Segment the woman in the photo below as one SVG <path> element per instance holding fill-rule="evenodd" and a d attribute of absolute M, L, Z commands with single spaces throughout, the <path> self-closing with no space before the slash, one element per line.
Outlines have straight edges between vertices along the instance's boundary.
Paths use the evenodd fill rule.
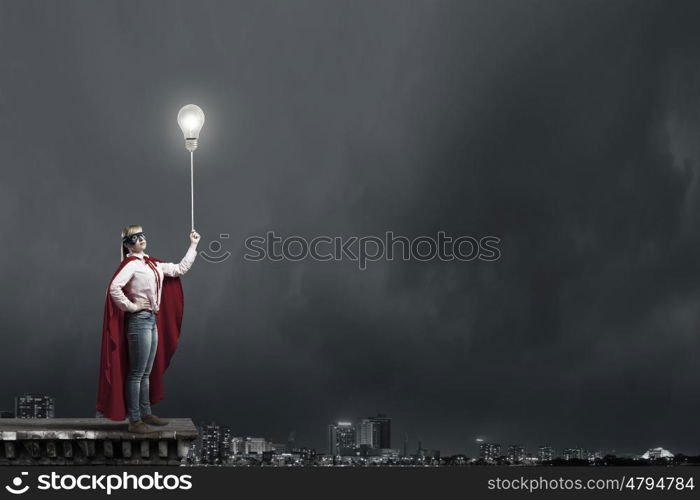
<path fill-rule="evenodd" d="M 131 225 L 122 230 L 122 260 L 109 285 L 105 305 L 97 407 L 97 415 L 119 420 L 129 419 L 128 432 L 143 433 L 152 431 L 147 425 L 165 425 L 169 422 L 153 414 L 150 406 L 163 398 L 163 374 L 175 350 L 179 339 L 184 301 L 179 278 L 189 270 L 196 257 L 196 248 L 201 236 L 194 229 L 190 234 L 190 246 L 182 260 L 178 264 L 162 262 L 144 253 L 147 245 L 146 237 L 141 226 Z"/>

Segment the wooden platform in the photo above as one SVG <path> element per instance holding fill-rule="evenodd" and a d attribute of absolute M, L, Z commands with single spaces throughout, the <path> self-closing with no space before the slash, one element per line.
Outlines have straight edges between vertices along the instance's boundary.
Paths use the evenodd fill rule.
<path fill-rule="evenodd" d="M 146 434 L 135 434 L 127 431 L 128 421 L 117 422 L 104 418 L 50 418 L 46 419 L 0 419 L 0 465 L 154 465 L 180 465 L 198 433 L 190 418 L 167 418 L 170 422 L 164 426 L 150 426 L 154 431 Z"/>

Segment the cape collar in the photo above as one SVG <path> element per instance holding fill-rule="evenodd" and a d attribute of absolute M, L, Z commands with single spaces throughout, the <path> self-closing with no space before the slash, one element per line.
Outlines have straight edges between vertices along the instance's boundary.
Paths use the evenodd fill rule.
<path fill-rule="evenodd" d="M 142 260 L 145 258 L 143 257 L 149 257 L 149 255 L 145 253 L 134 253 L 130 252 L 125 256 L 128 257 L 132 257 L 130 256 L 136 257 Z"/>

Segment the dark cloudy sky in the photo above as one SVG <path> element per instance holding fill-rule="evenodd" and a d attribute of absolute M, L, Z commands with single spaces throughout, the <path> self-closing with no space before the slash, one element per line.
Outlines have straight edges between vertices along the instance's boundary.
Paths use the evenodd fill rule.
<path fill-rule="evenodd" d="M 175 118 L 181 104 L 196 102 L 208 113 L 196 158 L 196 224 L 204 249 L 223 232 L 232 234 L 223 246 L 234 255 L 219 265 L 198 259 L 184 279 L 186 307 L 182 340 L 166 378 L 166 399 L 153 408 L 157 414 L 229 423 L 237 434 L 266 436 L 280 442 L 294 429 L 299 443 L 325 450 L 325 427 L 332 421 L 384 412 L 393 418 L 393 445 L 400 448 L 406 431 L 410 444 L 473 455 L 475 437 L 533 447 L 540 443 L 639 452 L 659 444 L 675 452 L 700 453 L 700 371 L 700 55 L 699 6 L 690 2 L 549 0 L 469 1 L 142 1 L 26 2 L 0 1 L 0 223 L 2 227 L 1 289 L 0 408 L 11 409 L 14 395 L 26 391 L 53 394 L 57 400 L 57 416 L 93 416 L 105 287 L 118 262 L 120 227 L 139 222 L 149 234 L 149 254 L 178 262 L 189 244 L 189 162 Z M 502 256 L 498 262 L 375 262 L 362 272 L 354 262 L 247 262 L 242 258 L 244 238 L 273 231 L 281 235 L 435 235 L 440 229 L 451 235 L 500 236 Z"/>

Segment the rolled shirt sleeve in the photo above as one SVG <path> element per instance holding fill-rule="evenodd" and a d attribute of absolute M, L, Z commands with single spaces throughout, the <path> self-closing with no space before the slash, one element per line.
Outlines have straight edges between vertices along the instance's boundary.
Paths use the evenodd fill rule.
<path fill-rule="evenodd" d="M 126 264 L 113 279 L 109 289 L 109 292 L 115 304 L 120 310 L 130 312 L 136 312 L 138 306 L 129 300 L 124 293 L 122 289 L 135 273 L 134 263 L 133 261 Z"/>
<path fill-rule="evenodd" d="M 184 275 L 189 270 L 193 263 L 197 254 L 196 248 L 196 244 L 191 244 L 182 260 L 178 264 L 172 263 L 160 262 L 158 263 L 162 270 L 164 275 L 170 277 L 178 277 Z"/>

